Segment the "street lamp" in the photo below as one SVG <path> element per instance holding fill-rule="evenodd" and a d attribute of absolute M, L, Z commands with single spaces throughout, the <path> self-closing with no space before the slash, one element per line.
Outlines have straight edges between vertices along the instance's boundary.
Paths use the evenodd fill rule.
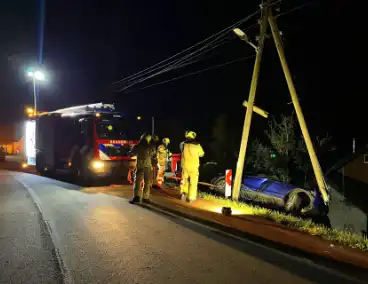
<path fill-rule="evenodd" d="M 251 43 L 248 37 L 241 29 L 237 28 L 236 28 L 234 29 L 233 30 L 233 31 L 239 38 L 247 43 L 251 46 L 257 51 L 258 51 L 257 45 L 256 47 L 252 42 Z"/>
<path fill-rule="evenodd" d="M 42 71 L 38 70 L 34 70 L 31 68 L 27 73 L 28 77 L 32 78 L 33 84 L 34 105 L 34 107 L 33 113 L 36 114 L 37 114 L 37 108 L 36 91 L 36 81 L 44 81 L 45 79 L 45 75 Z"/>

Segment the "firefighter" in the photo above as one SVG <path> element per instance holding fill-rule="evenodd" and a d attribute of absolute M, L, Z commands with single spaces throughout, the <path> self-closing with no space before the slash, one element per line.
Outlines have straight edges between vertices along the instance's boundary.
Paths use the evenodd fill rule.
<path fill-rule="evenodd" d="M 134 170 L 136 166 L 136 159 L 137 157 L 135 156 L 133 157 L 131 157 L 131 161 L 129 161 L 128 166 L 128 170 L 127 181 L 130 183 L 128 184 L 133 184 L 133 180 L 132 175 L 134 172 Z"/>
<path fill-rule="evenodd" d="M 152 175 L 152 184 L 155 189 L 157 186 L 157 181 L 156 177 L 158 172 L 158 165 L 157 156 L 155 155 L 152 159 L 153 170 Z M 151 146 L 156 152 L 159 145 L 159 137 L 156 135 L 152 135 L 152 139 Z"/>
<path fill-rule="evenodd" d="M 131 156 L 137 156 L 133 189 L 134 196 L 130 201 L 132 204 L 140 202 L 141 196 L 141 187 L 142 181 L 144 181 L 143 192 L 143 196 L 142 201 L 148 203 L 149 203 L 151 186 L 152 178 L 152 158 L 157 154 L 151 144 L 152 140 L 152 136 L 148 134 L 142 134 L 140 141 L 136 146 L 134 146 L 130 153 Z"/>
<path fill-rule="evenodd" d="M 158 170 L 157 177 L 157 186 L 160 187 L 162 186 L 164 179 L 164 174 L 166 170 L 167 166 L 167 162 L 169 158 L 171 155 L 170 151 L 168 150 L 168 146 L 170 142 L 170 138 L 162 138 L 162 143 L 158 146 L 157 151 Z"/>
<path fill-rule="evenodd" d="M 204 157 L 204 151 L 201 145 L 195 140 L 197 136 L 195 132 L 191 131 L 186 131 L 185 136 L 186 140 L 180 144 L 180 148 L 182 156 L 181 158 L 182 176 L 181 184 L 180 188 L 182 196 L 182 200 L 189 202 L 196 201 L 198 188 L 197 187 L 198 183 L 199 171 L 199 158 Z"/>

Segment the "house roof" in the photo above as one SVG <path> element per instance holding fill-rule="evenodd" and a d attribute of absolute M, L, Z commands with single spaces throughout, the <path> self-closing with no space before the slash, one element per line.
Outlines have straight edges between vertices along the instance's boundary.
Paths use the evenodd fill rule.
<path fill-rule="evenodd" d="M 368 147 L 366 146 L 359 148 L 354 152 L 356 153 L 349 153 L 349 154 L 344 156 L 343 158 L 339 160 L 334 164 L 326 171 L 325 172 L 325 176 L 327 176 L 333 172 L 340 170 L 343 167 L 358 157 L 368 152 Z"/>

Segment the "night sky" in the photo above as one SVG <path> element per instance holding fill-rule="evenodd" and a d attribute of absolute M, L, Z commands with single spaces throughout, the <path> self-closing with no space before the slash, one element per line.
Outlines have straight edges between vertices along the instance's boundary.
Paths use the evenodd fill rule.
<path fill-rule="evenodd" d="M 41 109 L 48 110 L 77 104 L 103 101 L 116 102 L 119 108 L 144 117 L 154 115 L 157 119 L 159 128 L 164 133 L 164 122 L 180 131 L 191 128 L 206 137 L 210 135 L 213 119 L 221 113 L 229 113 L 234 128 L 241 127 L 245 111 L 240 104 L 248 95 L 254 58 L 164 84 L 142 90 L 143 87 L 215 65 L 254 54 L 253 49 L 229 33 L 229 42 L 203 57 L 204 60 L 137 85 L 125 92 L 117 93 L 108 86 L 113 82 L 150 66 L 198 42 L 258 10 L 259 1 L 94 1 L 46 0 L 45 15 L 43 65 L 49 72 L 49 81 L 40 87 L 39 104 Z M 338 145 L 342 144 L 354 137 L 358 137 L 358 144 L 366 141 L 366 107 L 363 60 L 366 51 L 363 45 L 365 34 L 361 9 L 351 1 L 290 1 L 279 2 L 280 14 L 306 3 L 304 7 L 278 18 L 279 29 L 283 32 L 285 50 L 307 121 L 313 135 L 330 133 Z M 31 84 L 24 77 L 24 68 L 38 61 L 39 45 L 40 0 L 13 0 L 1 4 L 0 13 L 0 124 L 22 119 L 24 104 L 32 104 Z M 286 84 L 272 39 L 270 37 L 266 43 L 256 104 L 276 116 L 291 113 L 292 108 Z M 245 30 L 257 22 L 259 14 L 240 26 Z M 255 116 L 257 132 L 268 122 Z M 253 41 L 259 30 L 257 26 L 247 32 Z"/>

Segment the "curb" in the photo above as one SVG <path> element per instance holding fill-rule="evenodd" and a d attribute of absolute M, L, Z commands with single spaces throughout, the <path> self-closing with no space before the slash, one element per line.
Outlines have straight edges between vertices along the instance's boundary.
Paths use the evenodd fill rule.
<path fill-rule="evenodd" d="M 49 221 L 45 219 L 43 209 L 41 205 L 41 202 L 34 190 L 26 183 L 13 175 L 14 179 L 25 188 L 30 196 L 39 212 L 41 221 L 44 225 L 50 237 L 54 247 L 53 254 L 56 258 L 57 264 L 60 270 L 63 284 L 74 284 L 74 280 L 69 269 L 66 264 L 61 255 L 65 255 L 65 252 L 61 245 L 56 233 L 54 233 L 51 226 Z"/>
<path fill-rule="evenodd" d="M 212 228 L 231 236 L 245 239 L 268 247 L 294 257 L 303 258 L 315 264 L 343 273 L 347 275 L 354 275 L 360 277 L 365 277 L 361 279 L 368 279 L 368 269 L 351 263 L 340 261 L 323 256 L 314 254 L 310 252 L 291 246 L 279 243 L 275 241 L 258 236 L 230 227 L 218 222 L 198 217 L 191 214 L 178 211 L 159 204 L 152 200 L 150 204 L 141 204 L 140 206 L 150 210 L 168 215 L 172 217 L 172 215 L 193 221 Z"/>

